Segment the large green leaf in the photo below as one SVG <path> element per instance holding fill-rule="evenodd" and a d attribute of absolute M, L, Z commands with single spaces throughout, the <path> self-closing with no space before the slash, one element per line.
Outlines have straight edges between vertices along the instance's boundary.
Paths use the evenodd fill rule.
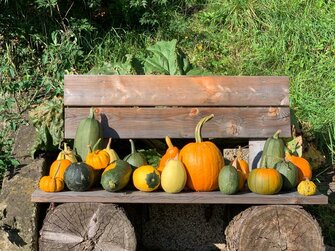
<path fill-rule="evenodd" d="M 174 39 L 170 41 L 160 41 L 155 44 L 146 48 L 152 53 L 152 57 L 147 57 L 144 62 L 144 68 L 145 74 L 154 74 L 177 75 L 181 75 L 178 69 L 177 60 L 176 45 L 177 41 L 178 40 Z"/>

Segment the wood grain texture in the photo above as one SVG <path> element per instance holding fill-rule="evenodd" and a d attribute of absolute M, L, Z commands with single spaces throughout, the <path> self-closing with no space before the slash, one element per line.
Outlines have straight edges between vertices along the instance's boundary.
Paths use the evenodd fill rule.
<path fill-rule="evenodd" d="M 233 218 L 225 230 L 227 246 L 228 250 L 234 251 L 243 250 L 249 250 L 266 251 L 271 250 L 275 251 L 290 250 L 320 251 L 325 250 L 321 228 L 316 220 L 300 206 L 270 205 L 272 206 L 256 206 L 248 208 Z"/>
<path fill-rule="evenodd" d="M 282 129 L 281 136 L 286 137 L 291 136 L 290 120 L 290 110 L 286 107 L 230 107 L 192 107 L 188 108 L 184 107 L 154 108 L 138 108 L 134 107 L 114 108 L 100 107 L 96 109 L 96 118 L 101 121 L 105 138 L 164 138 L 167 134 L 172 138 L 194 138 L 194 132 L 196 125 L 201 118 L 213 113 L 215 118 L 206 123 L 202 130 L 203 137 L 224 138 L 266 138 L 273 135 L 278 129 Z M 65 138 L 74 138 L 76 129 L 78 127 L 80 120 L 88 116 L 89 108 L 65 108 Z"/>
<path fill-rule="evenodd" d="M 171 194 L 163 192 L 154 192 L 128 191 L 113 193 L 108 192 L 104 190 L 94 190 L 82 192 L 65 191 L 56 193 L 50 193 L 44 192 L 38 189 L 33 192 L 31 200 L 34 202 L 57 202 L 61 203 L 70 202 L 90 202 L 113 203 L 159 203 L 188 204 L 328 204 L 328 197 L 319 193 L 312 196 L 301 196 L 296 192 L 282 193 L 274 195 L 260 195 L 249 192 L 243 192 L 233 195 L 225 195 L 219 191 L 207 192 L 183 192 L 176 194 Z"/>
<path fill-rule="evenodd" d="M 288 77 L 260 76 L 179 76 L 154 75 L 65 75 L 64 84 L 64 102 L 65 106 L 155 106 L 159 105 L 176 106 L 289 106 L 288 94 L 289 90 L 289 81 Z"/>
<path fill-rule="evenodd" d="M 91 250 L 110 251 L 108 250 L 123 251 L 135 251 L 137 242 L 134 229 L 127 217 L 123 209 L 113 204 L 91 203 L 68 203 L 57 206 L 54 210 L 49 210 L 44 221 L 42 229 L 40 230 L 39 251 L 50 251 L 71 250 L 76 251 Z"/>

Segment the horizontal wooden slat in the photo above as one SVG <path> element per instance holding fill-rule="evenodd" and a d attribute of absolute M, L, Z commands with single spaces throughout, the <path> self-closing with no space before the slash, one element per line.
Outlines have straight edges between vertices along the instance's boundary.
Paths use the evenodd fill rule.
<path fill-rule="evenodd" d="M 289 81 L 288 77 L 241 76 L 179 76 L 151 75 L 65 75 L 64 98 L 64 104 L 67 106 L 155 106 L 159 105 L 178 106 L 289 106 L 288 94 L 289 88 Z"/>
<path fill-rule="evenodd" d="M 217 107 L 206 107 L 188 108 L 184 107 L 154 108 L 111 108 L 101 107 L 96 109 L 97 113 L 96 118 L 100 120 L 102 124 L 105 138 L 163 138 L 167 135 L 173 138 L 194 138 L 194 130 L 197 123 L 202 117 L 214 113 L 214 118 L 205 124 L 202 131 L 203 137 L 207 138 L 211 137 L 216 138 L 265 138 L 274 134 L 278 129 L 282 130 L 281 136 L 287 137 L 291 136 L 290 120 L 290 112 L 288 107 L 253 107 L 241 107 L 237 108 Z M 81 119 L 87 117 L 90 108 L 65 108 L 65 138 L 74 138 L 76 130 Z"/>
<path fill-rule="evenodd" d="M 328 204 L 328 197 L 319 193 L 313 196 L 302 196 L 295 192 L 284 193 L 273 195 L 261 195 L 248 192 L 240 193 L 233 195 L 225 195 L 219 191 L 209 192 L 184 192 L 176 194 L 171 194 L 163 192 L 153 192 L 149 193 L 137 191 L 130 191 L 111 193 L 104 190 L 96 190 L 81 192 L 66 191 L 55 193 L 47 193 L 40 190 L 35 190 L 32 195 L 31 200 L 34 202 L 56 202 L 60 203 L 71 202 L 90 202 L 113 203 L 154 203 L 193 204 Z"/>

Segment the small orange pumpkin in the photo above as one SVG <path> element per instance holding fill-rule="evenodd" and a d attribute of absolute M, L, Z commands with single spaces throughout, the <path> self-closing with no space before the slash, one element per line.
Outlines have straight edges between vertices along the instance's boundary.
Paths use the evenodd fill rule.
<path fill-rule="evenodd" d="M 49 176 L 52 176 L 57 175 L 55 176 L 64 180 L 64 175 L 65 171 L 72 162 L 69 160 L 64 158 L 64 159 L 55 160 L 51 165 L 50 167 Z"/>
<path fill-rule="evenodd" d="M 203 141 L 201 135 L 201 128 L 206 122 L 215 116 L 212 114 L 201 119 L 198 123 L 195 130 L 195 142 L 189 143 L 182 148 L 179 155 L 179 159 L 183 162 L 187 173 L 187 186 L 191 189 L 197 191 L 212 191 L 218 189 L 218 179 L 220 171 L 223 166 L 223 157 L 220 151 L 215 144 L 209 141 Z"/>
<path fill-rule="evenodd" d="M 169 136 L 166 136 L 165 139 L 166 143 L 168 147 L 165 154 L 162 157 L 159 163 L 159 167 L 156 169 L 161 172 L 162 172 L 165 166 L 167 161 L 171 159 L 174 159 L 179 153 L 179 149 L 173 145 Z"/>
<path fill-rule="evenodd" d="M 95 148 L 99 143 L 101 139 L 101 137 L 96 143 L 93 148 L 93 151 L 89 145 L 89 152 L 86 157 L 85 163 L 92 167 L 95 170 L 101 170 L 105 168 L 109 165 L 110 159 L 110 157 L 107 151 L 103 150 L 95 150 Z"/>
<path fill-rule="evenodd" d="M 56 171 L 55 171 L 54 175 L 50 176 L 44 176 L 40 179 L 39 184 L 40 189 L 45 192 L 59 192 L 63 190 L 64 188 L 64 180 L 61 178 L 57 176 L 59 171 L 61 170 L 61 162 L 57 162 L 58 164 Z"/>
<path fill-rule="evenodd" d="M 306 176 L 310 181 L 312 177 L 312 169 L 308 161 L 302 157 L 297 157 L 299 156 L 291 155 L 287 150 L 285 154 L 285 159 L 293 164 L 297 167 L 298 171 L 298 183 L 304 180 Z"/>

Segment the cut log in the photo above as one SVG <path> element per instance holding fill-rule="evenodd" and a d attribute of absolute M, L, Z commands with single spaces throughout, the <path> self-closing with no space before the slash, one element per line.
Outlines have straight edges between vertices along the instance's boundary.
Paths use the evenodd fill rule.
<path fill-rule="evenodd" d="M 237 250 L 278 251 L 289 250 L 320 251 L 325 249 L 321 230 L 317 221 L 300 206 L 272 205 L 274 206 L 255 206 L 248 208 L 233 218 L 227 227 L 225 231 L 228 250 L 233 251 Z"/>
<path fill-rule="evenodd" d="M 66 203 L 58 206 L 54 209 L 49 211 L 44 221 L 40 234 L 39 247 L 41 251 L 64 250 L 77 250 L 79 251 L 88 250 L 111 251 L 109 250 L 123 251 L 136 250 L 136 240 L 134 228 L 128 219 L 123 209 L 113 204 L 91 203 Z"/>

